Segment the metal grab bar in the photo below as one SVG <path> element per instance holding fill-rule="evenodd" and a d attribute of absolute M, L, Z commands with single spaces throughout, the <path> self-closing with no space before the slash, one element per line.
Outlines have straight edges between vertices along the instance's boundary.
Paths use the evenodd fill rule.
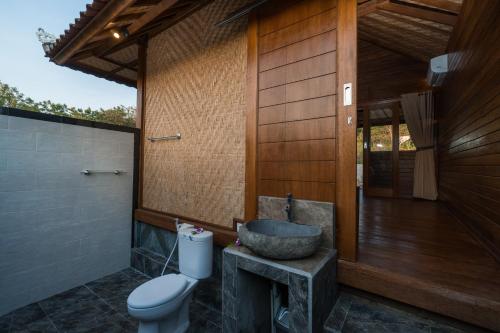
<path fill-rule="evenodd" d="M 85 169 L 80 172 L 80 173 L 85 175 L 89 175 L 99 173 L 112 173 L 116 175 L 119 175 L 123 173 L 126 173 L 126 171 L 122 170 L 93 170 Z"/>
<path fill-rule="evenodd" d="M 181 135 L 182 134 L 178 133 L 176 135 L 161 137 L 149 137 L 146 139 L 152 142 L 159 141 L 164 141 L 179 140 L 181 139 Z"/>

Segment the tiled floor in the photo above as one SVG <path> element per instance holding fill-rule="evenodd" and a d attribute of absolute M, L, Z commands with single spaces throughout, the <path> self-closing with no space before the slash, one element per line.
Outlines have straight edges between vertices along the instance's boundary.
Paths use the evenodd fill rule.
<path fill-rule="evenodd" d="M 0 333 L 29 332 L 76 332 L 111 333 L 116 332 L 131 333 L 137 331 L 137 322 L 127 314 L 126 300 L 130 292 L 139 285 L 150 278 L 134 269 L 126 269 L 119 272 L 94 281 L 17 310 L 0 318 Z M 339 298 L 325 325 L 325 333 L 343 332 L 350 333 L 364 332 L 375 333 L 397 332 L 412 333 L 479 333 L 485 331 L 417 309 L 348 288 L 342 288 Z M 188 333 L 204 333 L 221 332 L 222 321 L 220 312 L 204 305 L 202 299 L 197 299 L 196 295 L 190 307 L 191 324 Z"/>
<path fill-rule="evenodd" d="M 0 318 L 0 333 L 29 332 L 100 332 L 106 333 L 121 332 L 125 333 L 137 331 L 137 322 L 127 314 L 126 300 L 130 292 L 139 285 L 150 278 L 132 269 L 127 269 L 91 282 L 12 312 Z M 207 332 L 221 332 L 221 316 L 220 312 L 213 310 L 194 300 L 190 307 L 191 319 L 190 333 Z"/>
<path fill-rule="evenodd" d="M 325 324 L 325 333 L 400 333 L 482 333 L 487 331 L 475 327 L 422 310 L 370 294 L 348 288 L 344 288 L 339 292 L 339 297 L 335 306 Z"/>

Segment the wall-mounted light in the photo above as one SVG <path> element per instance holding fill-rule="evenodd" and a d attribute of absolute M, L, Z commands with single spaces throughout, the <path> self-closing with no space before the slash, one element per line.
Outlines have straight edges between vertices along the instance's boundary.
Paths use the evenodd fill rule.
<path fill-rule="evenodd" d="M 127 28 L 123 27 L 124 28 L 116 29 L 111 30 L 112 36 L 116 39 L 122 39 L 127 38 L 129 35 Z"/>

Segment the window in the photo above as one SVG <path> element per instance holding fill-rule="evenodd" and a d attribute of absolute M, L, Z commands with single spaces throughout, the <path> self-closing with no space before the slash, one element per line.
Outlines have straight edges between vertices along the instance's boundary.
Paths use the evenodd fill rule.
<path fill-rule="evenodd" d="M 415 145 L 411 139 L 408 128 L 406 123 L 403 123 L 399 125 L 399 151 L 415 151 L 416 149 Z"/>
<path fill-rule="evenodd" d="M 392 151 L 392 125 L 384 125 L 380 126 L 370 126 L 370 138 L 371 140 L 370 145 L 370 149 L 372 152 L 383 151 Z"/>

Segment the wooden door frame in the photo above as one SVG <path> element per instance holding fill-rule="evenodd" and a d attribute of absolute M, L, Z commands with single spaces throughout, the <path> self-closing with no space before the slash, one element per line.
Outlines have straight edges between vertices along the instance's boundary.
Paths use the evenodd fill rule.
<path fill-rule="evenodd" d="M 339 254 L 339 258 L 350 261 L 357 261 L 358 228 L 356 194 L 356 153 L 357 147 L 356 143 L 357 129 L 357 10 L 357 2 L 350 0 L 338 0 L 337 7 L 337 101 L 336 124 L 337 128 L 336 143 L 336 243 Z M 344 87 L 345 83 L 352 83 L 352 104 L 348 106 L 343 106 Z"/>
<path fill-rule="evenodd" d="M 363 194 L 370 196 L 376 196 L 398 198 L 400 194 L 399 189 L 399 136 L 400 114 L 400 110 L 401 110 L 399 101 L 389 101 L 391 102 L 375 103 L 372 104 L 368 103 L 364 104 L 362 109 L 363 115 Z M 370 159 L 368 151 L 371 144 L 371 126 L 369 113 L 370 111 L 370 107 L 375 105 L 382 106 L 386 105 L 391 107 L 392 113 L 391 121 L 392 131 L 392 188 L 370 188 L 368 180 L 369 167 Z M 364 147 L 366 143 L 367 148 Z"/>

